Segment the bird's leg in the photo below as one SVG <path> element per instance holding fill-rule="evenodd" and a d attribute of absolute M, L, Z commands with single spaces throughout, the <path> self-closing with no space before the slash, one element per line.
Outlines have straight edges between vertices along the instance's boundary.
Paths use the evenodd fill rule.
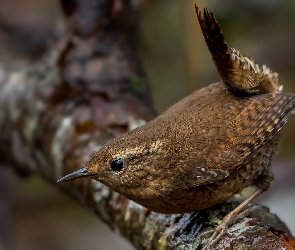
<path fill-rule="evenodd" d="M 237 215 L 234 219 L 232 224 L 233 224 L 239 220 L 244 218 L 250 215 L 251 217 L 251 215 L 254 211 L 257 218 L 257 214 L 261 213 L 265 213 L 265 210 L 260 206 L 254 206 L 249 208 L 248 208 L 244 211 Z"/>
<path fill-rule="evenodd" d="M 225 233 L 227 229 L 232 223 L 236 217 L 240 214 L 245 207 L 262 193 L 264 192 L 264 190 L 258 188 L 252 195 L 245 200 L 238 206 L 224 217 L 220 225 L 217 226 L 214 230 L 210 230 L 205 232 L 198 236 L 198 239 L 200 239 L 206 235 L 209 234 L 213 233 L 209 240 L 208 240 L 206 244 L 202 249 L 202 250 L 206 250 L 210 249 L 213 245 L 217 243 Z"/>

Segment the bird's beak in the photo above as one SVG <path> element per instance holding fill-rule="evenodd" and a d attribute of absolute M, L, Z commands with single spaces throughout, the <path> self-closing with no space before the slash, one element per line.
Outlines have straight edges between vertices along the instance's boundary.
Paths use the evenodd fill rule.
<path fill-rule="evenodd" d="M 83 168 L 67 175 L 58 180 L 57 182 L 61 182 L 71 180 L 78 178 L 89 176 L 94 175 L 88 172 L 88 168 L 86 167 Z"/>

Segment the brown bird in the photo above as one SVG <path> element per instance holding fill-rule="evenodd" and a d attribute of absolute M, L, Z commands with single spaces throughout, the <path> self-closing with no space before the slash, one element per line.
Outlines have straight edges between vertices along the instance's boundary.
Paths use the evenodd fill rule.
<path fill-rule="evenodd" d="M 58 181 L 63 181 L 83 177 L 89 177 L 101 182 L 105 185 L 153 211 L 161 213 L 185 213 L 208 208 L 214 205 L 225 201 L 249 186 L 256 186 L 256 191 L 239 206 L 226 216 L 211 238 L 207 247 L 211 246 L 220 239 L 225 229 L 240 212 L 255 198 L 268 189 L 273 179 L 273 175 L 270 166 L 272 158 L 277 152 L 281 129 L 295 109 L 295 94 L 281 93 L 282 87 L 278 85 L 278 75 L 265 66 L 260 67 L 252 60 L 242 55 L 235 49 L 229 50 L 219 26 L 212 13 L 205 9 L 202 14 L 196 7 L 198 19 L 205 39 L 222 80 L 197 91 L 178 102 L 162 114 L 146 124 L 116 138 L 108 142 L 98 150 L 82 169 L 63 177 Z"/>

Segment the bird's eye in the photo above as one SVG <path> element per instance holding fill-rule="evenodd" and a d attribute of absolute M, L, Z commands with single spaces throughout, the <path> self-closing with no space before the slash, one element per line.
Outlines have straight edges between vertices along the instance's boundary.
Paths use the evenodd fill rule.
<path fill-rule="evenodd" d="M 115 172 L 119 172 L 123 169 L 124 165 L 124 162 L 122 158 L 118 158 L 120 159 L 117 159 L 111 162 L 111 169 Z"/>

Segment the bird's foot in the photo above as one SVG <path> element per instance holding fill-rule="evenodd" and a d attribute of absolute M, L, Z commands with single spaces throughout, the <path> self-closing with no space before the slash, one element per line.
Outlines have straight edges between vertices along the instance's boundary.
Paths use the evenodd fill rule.
<path fill-rule="evenodd" d="M 260 189 L 257 189 L 252 195 L 245 200 L 237 207 L 225 216 L 222 220 L 221 224 L 218 225 L 214 230 L 210 230 L 205 232 L 201 234 L 197 237 L 197 240 L 201 240 L 205 235 L 212 234 L 208 241 L 206 243 L 202 250 L 209 250 L 223 237 L 227 230 L 229 226 L 235 222 L 238 219 L 244 218 L 247 214 L 251 212 L 252 208 L 245 210 L 247 211 L 242 212 L 245 207 L 258 196 L 264 191 Z"/>
<path fill-rule="evenodd" d="M 232 223 L 233 219 L 234 219 L 235 215 L 232 215 L 232 212 L 231 212 L 223 218 L 222 222 L 216 228 L 212 230 L 209 230 L 199 235 L 197 239 L 200 239 L 209 234 L 212 234 L 208 241 L 207 241 L 205 246 L 201 249 L 204 250 L 209 250 L 223 237 L 226 232 L 228 228 Z"/>

